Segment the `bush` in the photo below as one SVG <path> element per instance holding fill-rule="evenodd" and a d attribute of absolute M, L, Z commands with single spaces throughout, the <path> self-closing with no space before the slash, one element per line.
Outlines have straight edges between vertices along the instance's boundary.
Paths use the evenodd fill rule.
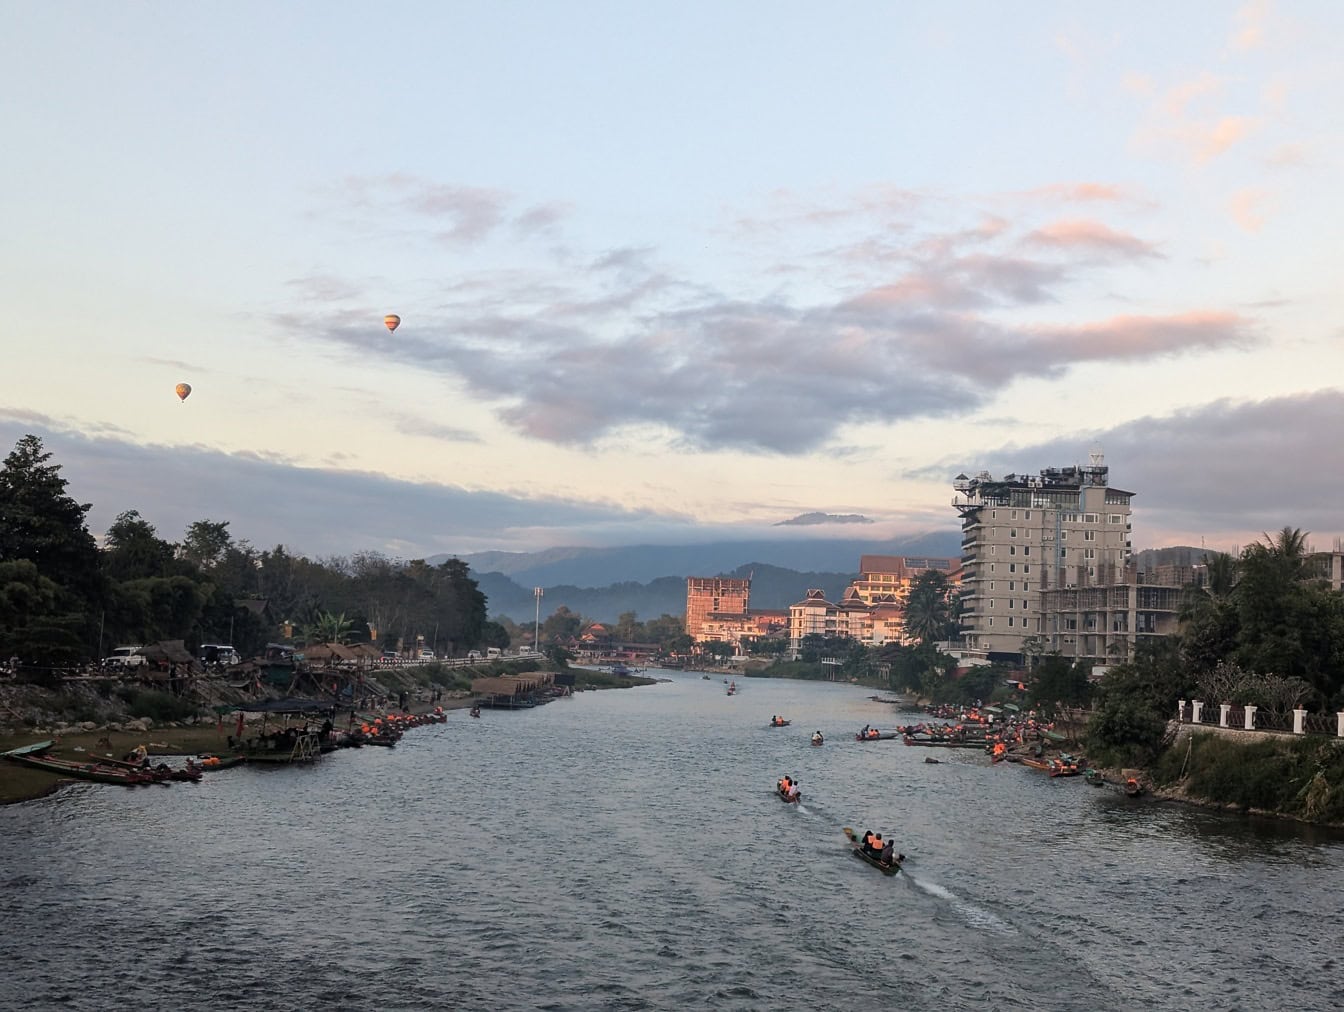
<path fill-rule="evenodd" d="M 157 723 L 186 720 L 199 715 L 200 709 L 195 703 L 166 692 L 150 689 L 128 687 L 119 691 L 132 717 L 147 717 Z"/>

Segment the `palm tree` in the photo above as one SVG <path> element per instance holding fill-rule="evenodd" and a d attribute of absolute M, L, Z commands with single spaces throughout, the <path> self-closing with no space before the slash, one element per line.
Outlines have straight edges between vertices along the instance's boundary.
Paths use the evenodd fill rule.
<path fill-rule="evenodd" d="M 928 644 L 946 636 L 950 622 L 950 611 L 946 594 L 946 581 L 941 573 L 933 570 L 928 570 L 920 574 L 911 590 L 905 609 L 905 629 L 907 635 L 922 644 Z"/>

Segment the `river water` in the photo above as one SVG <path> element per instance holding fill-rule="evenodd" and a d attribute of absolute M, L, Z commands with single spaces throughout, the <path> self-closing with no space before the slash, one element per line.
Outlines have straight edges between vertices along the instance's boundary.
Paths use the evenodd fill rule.
<path fill-rule="evenodd" d="M 1337 837 L 1124 797 L 1011 765 L 990 766 L 979 752 L 854 742 L 859 726 L 912 722 L 853 686 L 752 678 L 729 698 L 720 679 L 676 672 L 658 686 L 588 693 L 527 712 L 452 713 L 446 724 L 412 730 L 395 749 L 341 750 L 309 768 L 224 770 L 199 784 L 129 789 L 79 784 L 46 799 L 0 809 L 0 1008 L 135 1009 L 870 1009 L 1324 1009 L 1344 1006 L 1344 843 Z M 911 860 L 891 879 L 852 857 L 840 829 L 892 833 Z M 783 773 L 799 779 L 804 803 L 786 807 L 771 792 Z M 789 728 L 767 728 L 773 713 L 793 719 Z M 808 745 L 819 728 L 827 745 Z"/>

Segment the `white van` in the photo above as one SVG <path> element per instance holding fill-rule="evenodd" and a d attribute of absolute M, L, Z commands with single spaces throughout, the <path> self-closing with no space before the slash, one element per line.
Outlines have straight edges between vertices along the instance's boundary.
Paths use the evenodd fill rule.
<path fill-rule="evenodd" d="M 468 660 L 480 660 L 482 656 L 479 650 L 469 650 L 466 656 Z"/>
<path fill-rule="evenodd" d="M 501 648 L 491 647 L 486 649 L 486 658 L 489 659 L 498 658 L 502 656 L 503 652 Z"/>

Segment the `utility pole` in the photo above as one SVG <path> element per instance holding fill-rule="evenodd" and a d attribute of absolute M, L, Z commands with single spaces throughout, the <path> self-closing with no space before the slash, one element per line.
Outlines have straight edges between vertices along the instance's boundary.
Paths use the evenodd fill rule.
<path fill-rule="evenodd" d="M 539 652 L 539 618 L 540 602 L 543 595 L 543 588 L 539 587 L 534 587 L 534 594 L 536 606 L 536 614 L 534 624 L 534 644 L 533 653 Z"/>

